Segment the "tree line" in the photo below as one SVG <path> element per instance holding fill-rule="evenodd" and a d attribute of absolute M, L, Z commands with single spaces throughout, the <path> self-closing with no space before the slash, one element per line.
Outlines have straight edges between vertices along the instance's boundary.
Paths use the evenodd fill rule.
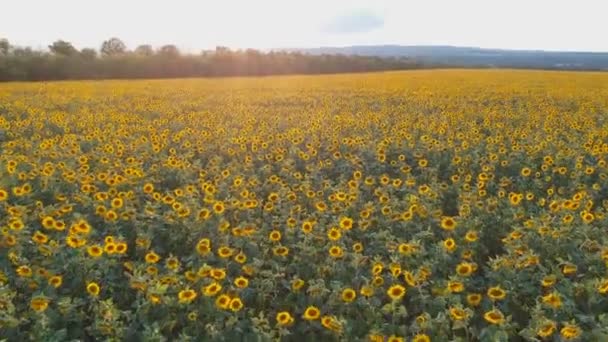
<path fill-rule="evenodd" d="M 419 63 L 403 58 L 386 58 L 327 54 L 314 56 L 297 52 L 274 51 L 264 52 L 252 49 L 234 50 L 219 46 L 215 50 L 203 51 L 199 54 L 184 54 L 174 45 L 165 45 L 157 49 L 149 45 L 141 45 L 130 51 L 119 38 L 110 38 L 102 43 L 99 50 L 89 48 L 79 49 L 69 42 L 62 40 L 55 41 L 45 50 L 36 50 L 29 47 L 12 46 L 7 39 L 0 39 L 0 81 L 33 81 L 89 79 L 121 79 L 236 76 L 256 76 L 290 74 L 315 74 L 413 69 L 420 67 Z"/>

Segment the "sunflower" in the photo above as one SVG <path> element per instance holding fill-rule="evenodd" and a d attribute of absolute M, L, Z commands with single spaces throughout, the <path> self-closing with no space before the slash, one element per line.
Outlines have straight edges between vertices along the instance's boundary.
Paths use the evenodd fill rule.
<path fill-rule="evenodd" d="M 342 301 L 349 303 L 353 302 L 356 298 L 356 291 L 351 288 L 347 288 L 342 291 L 341 296 Z"/>
<path fill-rule="evenodd" d="M 555 330 L 556 331 L 557 327 L 556 323 L 553 321 L 548 320 L 544 322 L 537 328 L 536 333 L 538 334 L 537 335 L 543 338 L 545 338 L 549 337 L 554 334 Z"/>
<path fill-rule="evenodd" d="M 466 311 L 460 308 L 454 307 L 452 308 L 450 308 L 449 311 L 450 317 L 454 320 L 462 320 L 466 319 L 468 315 Z"/>
<path fill-rule="evenodd" d="M 331 246 L 329 250 L 329 255 L 334 258 L 341 258 L 343 255 L 343 251 L 341 247 L 337 246 Z"/>
<path fill-rule="evenodd" d="M 48 284 L 53 287 L 55 288 L 59 288 L 62 284 L 62 276 L 56 275 L 55 276 L 51 276 L 48 280 Z"/>
<path fill-rule="evenodd" d="M 296 292 L 300 290 L 305 284 L 305 281 L 301 279 L 296 279 L 292 281 L 291 286 L 292 291 Z"/>
<path fill-rule="evenodd" d="M 124 203 L 122 199 L 123 198 L 114 198 L 110 203 L 112 208 L 117 209 L 122 208 L 122 207 Z"/>
<path fill-rule="evenodd" d="M 547 305 L 555 309 L 559 308 L 562 304 L 561 297 L 558 292 L 553 292 L 541 297 L 542 298 L 542 302 Z"/>
<path fill-rule="evenodd" d="M 115 250 L 117 254 L 124 254 L 127 252 L 128 246 L 125 242 L 120 242 L 116 244 Z"/>
<path fill-rule="evenodd" d="M 454 239 L 450 238 L 449 238 L 443 241 L 443 248 L 448 252 L 453 252 L 456 248 L 456 243 Z"/>
<path fill-rule="evenodd" d="M 249 281 L 247 278 L 240 276 L 241 277 L 237 277 L 234 281 L 235 286 L 242 289 L 247 287 L 249 283 Z"/>
<path fill-rule="evenodd" d="M 145 259 L 146 263 L 152 263 L 152 264 L 156 263 L 160 260 L 160 256 L 153 251 L 149 251 L 145 256 Z"/>
<path fill-rule="evenodd" d="M 392 335 L 388 337 L 387 342 L 404 342 L 405 340 L 404 338 L 399 336 L 393 335 Z"/>
<path fill-rule="evenodd" d="M 468 294 L 466 298 L 467 302 L 469 305 L 474 307 L 479 305 L 481 302 L 482 298 L 483 298 L 481 294 L 475 293 L 470 293 L 472 294 Z"/>
<path fill-rule="evenodd" d="M 499 286 L 493 286 L 495 287 L 491 287 L 487 290 L 487 294 L 489 298 L 495 301 L 504 299 L 506 296 L 506 291 L 505 291 Z"/>
<path fill-rule="evenodd" d="M 330 240 L 335 241 L 339 240 L 341 236 L 342 235 L 340 230 L 338 228 L 334 227 L 333 227 L 328 230 L 327 235 Z"/>
<path fill-rule="evenodd" d="M 308 306 L 305 310 L 304 314 L 303 315 L 303 319 L 311 321 L 312 320 L 318 320 L 321 314 L 319 309 L 315 306 Z"/>
<path fill-rule="evenodd" d="M 44 244 L 48 242 L 48 236 L 43 233 L 39 231 L 36 231 L 32 237 L 32 241 L 33 241 L 38 244 Z"/>
<path fill-rule="evenodd" d="M 332 316 L 326 315 L 321 318 L 321 323 L 323 327 L 334 332 L 338 332 L 338 333 L 342 331 L 342 326 L 340 322 L 334 317 Z"/>
<path fill-rule="evenodd" d="M 557 278 L 555 275 L 549 275 L 544 277 L 543 278 L 541 281 L 541 285 L 544 287 L 551 287 L 556 284 Z"/>
<path fill-rule="evenodd" d="M 195 300 L 197 296 L 197 294 L 194 290 L 188 289 L 184 290 L 181 290 L 178 294 L 178 299 L 180 303 L 189 303 Z"/>
<path fill-rule="evenodd" d="M 469 276 L 473 273 L 474 269 L 474 265 L 470 263 L 466 262 L 462 262 L 456 266 L 456 271 L 458 275 L 467 277 Z"/>
<path fill-rule="evenodd" d="M 225 210 L 225 206 L 223 202 L 219 201 L 218 201 L 214 203 L 213 207 L 213 211 L 217 214 L 221 215 Z"/>
<path fill-rule="evenodd" d="M 204 296 L 208 297 L 212 297 L 218 294 L 222 289 L 222 285 L 216 282 L 213 282 L 208 285 L 203 287 L 202 292 Z"/>
<path fill-rule="evenodd" d="M 32 298 L 30 302 L 30 308 L 33 310 L 37 312 L 41 312 L 45 311 L 48 307 L 50 301 L 47 297 L 38 296 L 33 298 Z"/>
<path fill-rule="evenodd" d="M 278 256 L 286 256 L 289 254 L 289 250 L 287 247 L 283 246 L 279 246 L 274 248 L 273 249 L 273 253 Z"/>
<path fill-rule="evenodd" d="M 231 298 L 230 296 L 226 294 L 221 294 L 223 295 L 220 295 L 216 298 L 215 303 L 216 307 L 220 308 L 225 310 L 229 308 L 230 304 Z"/>
<path fill-rule="evenodd" d="M 476 231 L 469 230 L 465 235 L 465 241 L 470 242 L 474 242 L 478 240 L 478 235 Z"/>
<path fill-rule="evenodd" d="M 277 313 L 275 318 L 277 322 L 278 325 L 283 326 L 287 326 L 291 325 L 295 321 L 294 319 L 289 312 L 285 311 L 282 311 Z"/>
<path fill-rule="evenodd" d="M 0 189 L 0 202 L 6 201 L 8 198 L 8 192 L 6 190 L 2 189 Z"/>
<path fill-rule="evenodd" d="M 447 288 L 450 292 L 455 293 L 459 293 L 464 291 L 464 285 L 462 282 L 458 281 L 449 281 L 447 285 Z"/>
<path fill-rule="evenodd" d="M 281 232 L 277 230 L 274 230 L 270 232 L 269 236 L 269 240 L 275 242 L 277 242 L 281 240 Z"/>
<path fill-rule="evenodd" d="M 340 228 L 344 230 L 348 230 L 352 229 L 353 225 L 353 219 L 352 219 L 348 217 L 342 217 L 339 222 L 339 224 Z"/>
<path fill-rule="evenodd" d="M 96 297 L 99 295 L 100 291 L 100 286 L 95 282 L 89 282 L 86 286 L 86 290 L 91 296 Z"/>
<path fill-rule="evenodd" d="M 20 277 L 25 277 L 23 278 L 30 277 L 31 277 L 33 273 L 30 267 L 25 265 L 21 266 L 19 266 L 16 271 L 17 275 Z"/>
<path fill-rule="evenodd" d="M 244 305 L 241 299 L 237 297 L 230 299 L 229 307 L 231 311 L 236 312 L 240 311 L 244 306 Z"/>
<path fill-rule="evenodd" d="M 143 192 L 147 194 L 150 194 L 154 192 L 154 185 L 151 183 L 145 183 L 143 187 Z"/>
<path fill-rule="evenodd" d="M 608 294 L 608 279 L 603 279 L 598 283 L 597 287 L 597 291 L 601 294 Z"/>
<path fill-rule="evenodd" d="M 560 331 L 561 336 L 566 340 L 572 340 L 577 338 L 581 335 L 582 331 L 581 328 L 574 324 L 565 324 Z"/>
<path fill-rule="evenodd" d="M 401 285 L 395 284 L 397 285 L 392 285 L 387 291 L 388 296 L 394 301 L 402 299 L 406 293 L 406 288 Z"/>
<path fill-rule="evenodd" d="M 562 273 L 565 275 L 569 276 L 575 274 L 577 271 L 577 266 L 573 264 L 569 264 L 569 263 L 562 266 Z"/>
<path fill-rule="evenodd" d="M 451 217 L 443 217 L 441 220 L 441 228 L 444 228 L 442 229 L 450 231 L 454 230 L 457 226 L 457 222 Z"/>
<path fill-rule="evenodd" d="M 102 256 L 103 254 L 103 249 L 98 245 L 92 245 L 87 248 L 87 252 L 89 255 L 90 256 L 94 258 L 98 258 Z"/>
<path fill-rule="evenodd" d="M 415 335 L 412 340 L 412 342 L 431 342 L 431 340 L 429 336 L 425 334 L 421 333 L 416 335 Z"/>
<path fill-rule="evenodd" d="M 112 255 L 112 254 L 116 253 L 116 244 L 113 242 L 109 242 L 105 244 L 103 249 L 108 255 Z"/>
<path fill-rule="evenodd" d="M 493 324 L 501 324 L 503 323 L 505 319 L 503 314 L 500 310 L 496 309 L 492 309 L 484 314 L 484 318 L 488 323 Z"/>
<path fill-rule="evenodd" d="M 55 221 L 53 217 L 49 216 L 47 216 L 43 218 L 41 222 L 42 226 L 46 229 L 53 229 Z"/>

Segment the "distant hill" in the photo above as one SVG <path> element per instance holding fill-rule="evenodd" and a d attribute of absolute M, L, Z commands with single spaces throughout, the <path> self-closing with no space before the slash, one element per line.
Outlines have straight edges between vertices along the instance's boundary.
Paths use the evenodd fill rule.
<path fill-rule="evenodd" d="M 413 59 L 424 64 L 443 66 L 524 68 L 586 70 L 608 70 L 608 53 L 584 52 L 563 52 L 532 50 L 515 50 L 489 49 L 470 47 L 438 46 L 411 46 L 389 45 L 371 45 L 369 46 L 327 47 L 300 49 L 281 49 L 285 51 L 300 52 L 313 55 L 336 54 L 385 57 Z"/>

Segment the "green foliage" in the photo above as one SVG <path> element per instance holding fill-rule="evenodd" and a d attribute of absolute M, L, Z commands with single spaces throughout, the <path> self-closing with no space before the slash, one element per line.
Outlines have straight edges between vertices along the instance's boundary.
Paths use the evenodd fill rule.
<path fill-rule="evenodd" d="M 119 79 L 241 76 L 258 76 L 282 74 L 317 74 L 392 70 L 417 68 L 421 66 L 405 59 L 387 59 L 372 57 L 333 55 L 312 56 L 296 52 L 271 52 L 265 53 L 251 49 L 234 51 L 224 47 L 217 47 L 215 51 L 202 53 L 197 55 L 182 54 L 175 45 L 168 44 L 155 51 L 151 45 L 140 45 L 133 51 L 128 51 L 125 44 L 119 38 L 112 38 L 103 42 L 99 57 L 94 49 L 86 48 L 79 51 L 69 42 L 58 40 L 49 46 L 50 53 L 24 48 L 11 48 L 7 40 L 0 41 L 0 81 L 28 81 L 86 79 Z"/>

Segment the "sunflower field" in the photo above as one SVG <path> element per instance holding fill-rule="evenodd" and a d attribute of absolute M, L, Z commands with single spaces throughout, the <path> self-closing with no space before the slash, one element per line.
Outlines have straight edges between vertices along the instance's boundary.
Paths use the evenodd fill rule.
<path fill-rule="evenodd" d="M 0 341 L 417 341 L 608 341 L 608 74 L 501 70 L 439 70 L 349 75 L 211 79 L 32 83 L 0 84 Z"/>

